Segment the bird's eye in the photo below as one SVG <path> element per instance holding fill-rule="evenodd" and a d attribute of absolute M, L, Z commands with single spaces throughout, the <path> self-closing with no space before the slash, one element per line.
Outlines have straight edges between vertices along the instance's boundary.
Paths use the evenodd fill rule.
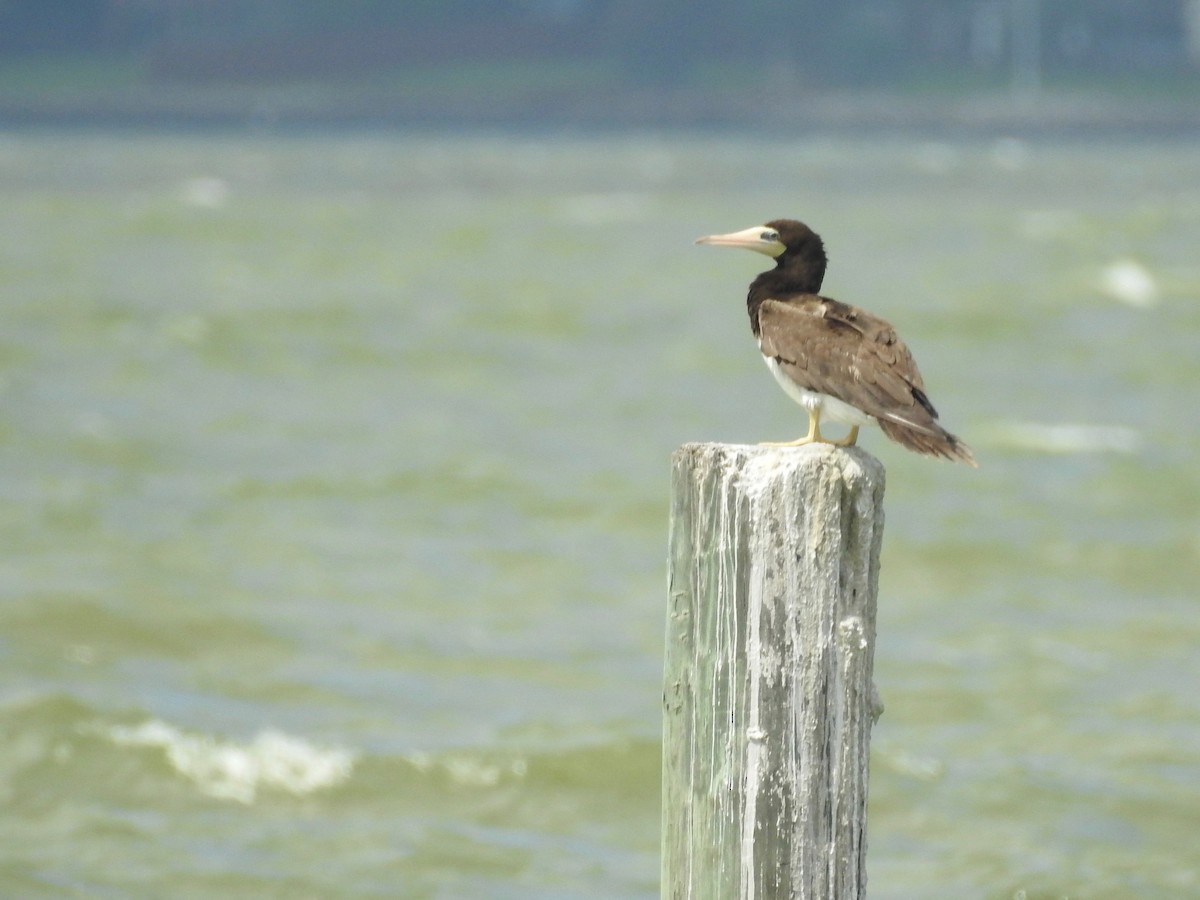
<path fill-rule="evenodd" d="M 765 242 L 778 241 L 779 239 L 779 232 L 767 230 L 762 232 L 760 235 L 760 239 Z"/>

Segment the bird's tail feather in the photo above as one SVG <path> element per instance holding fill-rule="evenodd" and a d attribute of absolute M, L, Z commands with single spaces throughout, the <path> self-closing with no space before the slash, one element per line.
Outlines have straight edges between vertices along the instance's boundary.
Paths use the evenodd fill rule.
<path fill-rule="evenodd" d="M 970 447 L 955 436 L 934 423 L 934 431 L 921 430 L 881 418 L 878 421 L 881 429 L 891 439 L 916 452 L 963 462 L 974 467 L 978 467 Z"/>

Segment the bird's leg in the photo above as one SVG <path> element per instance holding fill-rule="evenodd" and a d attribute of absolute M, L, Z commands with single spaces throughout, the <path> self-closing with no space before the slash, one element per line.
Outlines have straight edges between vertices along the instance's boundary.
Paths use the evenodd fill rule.
<path fill-rule="evenodd" d="M 821 434 L 819 426 L 820 412 L 819 408 L 809 409 L 809 430 L 805 436 L 789 442 L 764 442 L 759 445 L 763 446 L 786 447 L 800 446 L 812 443 L 829 443 Z"/>
<path fill-rule="evenodd" d="M 842 447 L 846 447 L 855 445 L 859 431 L 859 426 L 855 425 L 850 430 L 846 437 L 840 440 L 830 441 L 831 444 Z"/>

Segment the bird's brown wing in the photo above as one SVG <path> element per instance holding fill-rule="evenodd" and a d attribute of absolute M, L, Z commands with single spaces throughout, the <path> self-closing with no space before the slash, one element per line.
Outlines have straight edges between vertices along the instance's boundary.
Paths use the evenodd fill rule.
<path fill-rule="evenodd" d="M 887 322 L 855 307 L 815 295 L 804 295 L 784 300 L 765 299 L 759 307 L 760 345 L 764 355 L 777 360 L 781 369 L 800 386 L 832 396 L 884 422 L 892 422 L 929 435 L 943 436 L 944 430 L 936 423 L 937 413 L 925 395 L 922 379 L 910 352 Z"/>

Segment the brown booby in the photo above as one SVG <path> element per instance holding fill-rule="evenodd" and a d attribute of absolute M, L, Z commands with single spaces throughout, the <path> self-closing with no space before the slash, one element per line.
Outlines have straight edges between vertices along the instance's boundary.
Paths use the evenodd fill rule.
<path fill-rule="evenodd" d="M 803 438 L 775 446 L 795 446 L 816 442 L 848 446 L 856 442 L 860 426 L 877 423 L 887 436 L 913 451 L 976 465 L 970 448 L 938 423 L 936 411 L 925 392 L 923 380 L 911 353 L 888 322 L 866 311 L 819 294 L 828 261 L 821 238 L 805 224 L 794 220 L 781 219 L 740 231 L 699 238 L 695 243 L 751 249 L 775 259 L 775 267 L 760 274 L 750 285 L 747 301 L 751 327 L 767 365 L 786 393 L 809 412 L 809 430 Z M 821 434 L 822 418 L 852 426 L 843 440 L 830 440 Z"/>

